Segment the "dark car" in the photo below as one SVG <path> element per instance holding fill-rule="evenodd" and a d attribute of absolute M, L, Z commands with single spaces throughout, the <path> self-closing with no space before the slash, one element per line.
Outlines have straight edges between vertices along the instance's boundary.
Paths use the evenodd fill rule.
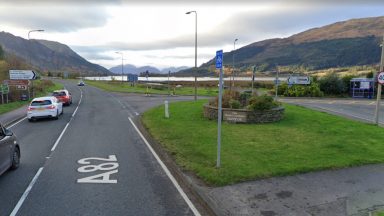
<path fill-rule="evenodd" d="M 80 81 L 78 84 L 78 86 L 85 86 L 85 85 L 84 81 Z"/>
<path fill-rule="evenodd" d="M 8 129 L 7 129 L 0 124 L 0 175 L 10 169 L 16 169 L 19 167 L 20 161 L 20 148 L 16 137 L 13 133 L 13 132 Z"/>

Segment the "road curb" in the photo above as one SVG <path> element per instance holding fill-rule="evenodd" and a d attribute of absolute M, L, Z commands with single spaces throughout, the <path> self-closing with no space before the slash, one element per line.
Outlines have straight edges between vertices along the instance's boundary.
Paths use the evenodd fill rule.
<path fill-rule="evenodd" d="M 190 195 L 189 197 L 194 204 L 197 204 L 196 207 L 199 211 L 201 215 L 207 215 L 209 216 L 218 215 L 216 209 L 211 207 L 214 207 L 213 202 L 206 196 L 204 192 L 203 187 L 198 186 L 198 184 L 203 184 L 202 182 L 197 184 L 198 180 L 191 175 L 186 174 L 175 162 L 171 156 L 149 133 L 147 129 L 144 125 L 141 117 L 137 117 L 135 121 L 139 130 L 144 136 L 148 141 L 154 150 L 166 165 L 172 174 L 186 193 Z"/>

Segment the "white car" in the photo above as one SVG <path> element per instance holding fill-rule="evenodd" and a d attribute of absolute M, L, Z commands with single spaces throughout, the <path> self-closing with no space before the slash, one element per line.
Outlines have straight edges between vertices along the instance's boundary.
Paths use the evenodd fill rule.
<path fill-rule="evenodd" d="M 52 96 L 49 96 L 45 97 L 41 97 L 33 99 L 30 104 L 28 108 L 27 115 L 28 120 L 30 121 L 41 118 L 51 118 L 58 119 L 59 115 L 63 113 L 63 105 L 56 97 Z"/>

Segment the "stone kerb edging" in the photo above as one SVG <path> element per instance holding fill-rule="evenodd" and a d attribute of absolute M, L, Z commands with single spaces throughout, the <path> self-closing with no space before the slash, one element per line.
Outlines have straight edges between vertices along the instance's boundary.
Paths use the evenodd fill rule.
<path fill-rule="evenodd" d="M 252 111 L 244 109 L 239 109 L 223 108 L 223 117 L 222 115 L 223 120 L 228 122 L 235 123 L 267 123 L 279 121 L 283 118 L 285 109 L 284 107 L 278 107 L 270 110 L 262 111 Z M 217 119 L 218 113 L 218 108 L 207 104 L 203 106 L 204 113 L 204 117 L 205 117 L 211 120 Z"/>

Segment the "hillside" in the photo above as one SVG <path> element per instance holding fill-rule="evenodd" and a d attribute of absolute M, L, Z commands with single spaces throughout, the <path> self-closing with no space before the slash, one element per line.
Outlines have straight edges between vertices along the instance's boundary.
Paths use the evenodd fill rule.
<path fill-rule="evenodd" d="M 379 63 L 381 50 L 379 46 L 384 32 L 384 17 L 376 17 L 372 18 L 355 19 L 339 22 L 319 28 L 315 28 L 281 39 L 271 39 L 253 43 L 231 52 L 224 53 L 224 59 L 229 60 L 223 64 L 231 68 L 233 55 L 235 55 L 235 64 L 236 68 L 246 69 L 256 64 L 258 71 L 264 71 L 273 70 L 277 65 L 282 66 L 288 66 L 292 68 L 296 68 L 300 67 L 309 70 L 323 69 L 335 67 L 340 67 L 362 65 L 370 65 Z M 200 70 L 211 71 L 214 66 L 214 58 L 205 64 L 201 65 Z"/>
<path fill-rule="evenodd" d="M 149 73 L 162 74 L 168 74 L 168 71 L 171 71 L 172 73 L 177 72 L 181 70 L 183 70 L 189 68 L 184 66 L 180 67 L 171 67 L 160 70 L 158 68 L 150 66 L 145 66 L 137 67 L 133 65 L 129 64 L 125 64 L 123 67 L 124 71 L 123 70 L 124 74 L 139 74 L 148 71 Z M 112 72 L 116 74 L 121 74 L 122 70 L 121 69 L 121 65 L 118 65 L 108 69 Z"/>
<path fill-rule="evenodd" d="M 72 50 L 66 45 L 54 41 L 38 40 L 27 40 L 20 37 L 17 37 L 9 33 L 4 32 L 0 32 L 0 44 L 3 48 L 6 54 L 13 55 L 23 60 L 34 67 L 44 72 L 50 71 L 51 72 L 58 72 L 81 73 L 84 75 L 88 75 L 111 74 L 108 70 L 96 64 L 91 63 L 87 61 Z"/>

